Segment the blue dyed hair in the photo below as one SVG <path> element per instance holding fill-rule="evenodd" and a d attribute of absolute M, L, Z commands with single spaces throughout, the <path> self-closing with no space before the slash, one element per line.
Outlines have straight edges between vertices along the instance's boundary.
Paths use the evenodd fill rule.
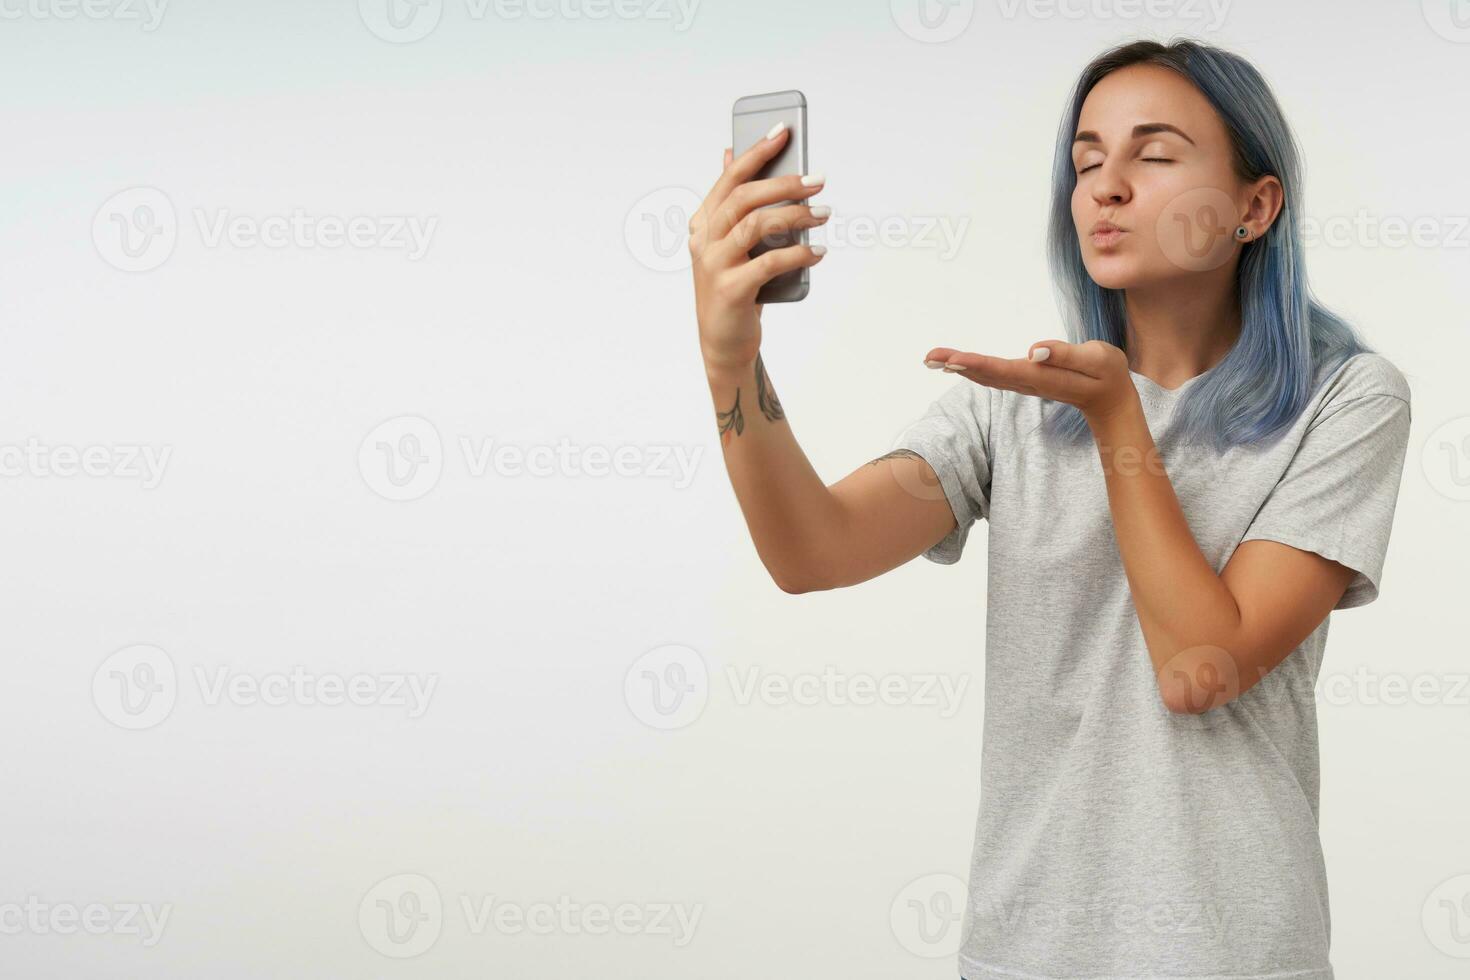
<path fill-rule="evenodd" d="M 1098 339 L 1126 349 L 1124 291 L 1100 287 L 1085 270 L 1070 203 L 1077 182 L 1071 150 L 1084 100 L 1095 85 L 1111 72 L 1135 64 L 1155 65 L 1175 71 L 1193 84 L 1219 113 L 1233 145 L 1234 171 L 1246 183 L 1270 173 L 1280 181 L 1284 192 L 1284 206 L 1264 237 L 1243 244 L 1236 271 L 1242 321 L 1238 341 L 1209 374 L 1182 394 L 1174 418 L 1183 440 L 1208 443 L 1220 450 L 1236 445 L 1272 442 L 1284 434 L 1309 401 L 1316 385 L 1351 355 L 1371 350 L 1345 321 L 1316 302 L 1307 284 L 1302 243 L 1301 177 L 1298 151 L 1281 109 L 1259 71 L 1237 55 L 1189 39 L 1166 44 L 1144 39 L 1111 49 L 1092 61 L 1080 74 L 1058 133 L 1053 169 L 1048 255 L 1069 339 L 1075 344 Z M 1044 423 L 1046 432 L 1072 441 L 1091 435 L 1080 409 L 1058 401 Z"/>

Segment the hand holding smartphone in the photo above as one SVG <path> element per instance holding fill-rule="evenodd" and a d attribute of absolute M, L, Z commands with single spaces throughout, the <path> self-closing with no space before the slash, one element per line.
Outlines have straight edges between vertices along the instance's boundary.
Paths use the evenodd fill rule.
<path fill-rule="evenodd" d="M 807 139 L 807 103 L 804 94 L 797 89 L 742 97 L 735 102 L 732 115 L 732 154 L 736 158 L 766 136 L 777 123 L 785 123 L 790 135 L 781 150 L 755 173 L 753 180 L 795 175 L 803 176 L 808 174 Z M 758 304 L 799 301 L 809 294 L 809 269 L 804 266 L 778 275 L 762 286 L 756 300 Z M 806 228 L 775 231 L 767 234 L 747 253 L 753 259 L 770 250 L 808 242 Z M 787 199 L 774 202 L 764 207 L 778 207 L 793 204 L 795 200 Z"/>
<path fill-rule="evenodd" d="M 824 188 L 822 176 L 806 174 L 805 100 L 798 91 L 748 97 L 736 102 L 734 147 L 726 151 L 722 173 L 689 221 L 689 245 L 701 350 L 708 374 L 743 378 L 755 363 L 760 349 L 762 303 L 798 301 L 810 290 L 807 269 L 821 261 L 825 248 L 805 245 L 805 230 L 826 222 L 831 209 L 807 203 Z"/>

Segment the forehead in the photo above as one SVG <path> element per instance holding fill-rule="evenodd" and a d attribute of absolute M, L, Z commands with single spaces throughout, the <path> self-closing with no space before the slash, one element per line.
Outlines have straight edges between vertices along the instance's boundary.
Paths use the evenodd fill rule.
<path fill-rule="evenodd" d="M 1154 65 L 1138 64 L 1117 70 L 1104 77 L 1089 93 L 1082 106 L 1077 129 L 1096 131 L 1108 144 L 1127 139 L 1133 126 L 1142 123 L 1161 122 L 1170 123 L 1185 131 L 1200 147 L 1225 145 L 1228 138 L 1223 122 L 1203 94 L 1188 80 L 1172 70 Z"/>

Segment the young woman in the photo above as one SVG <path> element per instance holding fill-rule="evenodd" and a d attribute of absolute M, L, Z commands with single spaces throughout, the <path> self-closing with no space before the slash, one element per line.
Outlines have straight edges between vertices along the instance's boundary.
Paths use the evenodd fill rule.
<path fill-rule="evenodd" d="M 749 245 L 775 228 L 821 224 L 825 208 L 763 205 L 818 193 L 795 177 L 749 180 L 786 138 L 782 131 L 731 160 L 690 224 L 700 341 L 730 476 L 760 557 L 780 588 L 793 593 L 855 585 L 919 556 L 955 563 L 977 517 L 990 521 L 982 785 L 960 969 L 965 980 L 1189 977 L 1198 980 L 1332 980 L 1328 891 L 1318 829 L 1318 752 L 1314 694 L 1331 612 L 1376 599 L 1410 428 L 1410 391 L 1401 373 L 1309 294 L 1303 269 L 1300 165 L 1287 124 L 1264 79 L 1242 58 L 1202 44 L 1137 42 L 1104 53 L 1081 73 L 1062 123 L 1055 157 L 1049 250 L 1070 340 L 1039 340 L 1019 359 L 934 347 L 924 362 L 962 376 L 887 453 L 827 487 L 795 441 L 760 355 L 759 285 L 777 273 L 821 260 L 821 249 L 793 246 L 747 259 Z"/>

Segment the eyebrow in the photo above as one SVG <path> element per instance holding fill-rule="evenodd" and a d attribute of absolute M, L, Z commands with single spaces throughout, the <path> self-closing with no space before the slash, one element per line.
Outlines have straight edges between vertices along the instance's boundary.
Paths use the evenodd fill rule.
<path fill-rule="evenodd" d="M 1182 137 L 1192 145 L 1196 145 L 1194 141 L 1180 129 L 1168 123 L 1157 122 L 1136 125 L 1132 130 L 1131 138 L 1157 133 L 1170 132 Z M 1078 132 L 1074 138 L 1074 143 L 1083 142 L 1100 143 L 1102 138 L 1094 131 L 1089 130 Z"/>

